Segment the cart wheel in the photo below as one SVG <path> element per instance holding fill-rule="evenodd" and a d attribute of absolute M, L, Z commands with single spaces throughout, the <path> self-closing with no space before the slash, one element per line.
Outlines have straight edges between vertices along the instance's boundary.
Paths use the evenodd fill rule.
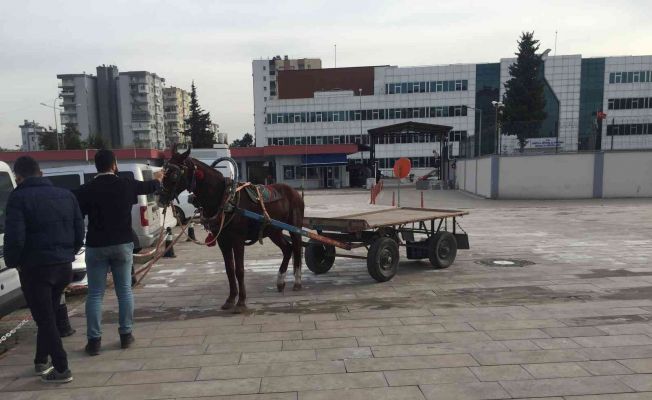
<path fill-rule="evenodd" d="M 385 282 L 391 280 L 396 273 L 398 268 L 399 256 L 399 248 L 396 241 L 387 237 L 382 237 L 375 240 L 370 247 L 367 258 L 367 266 L 369 274 L 378 282 Z"/>
<path fill-rule="evenodd" d="M 305 252 L 305 261 L 309 270 L 318 275 L 328 272 L 333 266 L 335 258 L 335 246 L 325 244 L 312 239 L 308 243 Z"/>
<path fill-rule="evenodd" d="M 439 269 L 446 268 L 453 264 L 456 257 L 457 249 L 457 242 L 453 234 L 446 232 L 439 232 L 429 239 L 428 248 L 428 257 L 432 266 Z"/>

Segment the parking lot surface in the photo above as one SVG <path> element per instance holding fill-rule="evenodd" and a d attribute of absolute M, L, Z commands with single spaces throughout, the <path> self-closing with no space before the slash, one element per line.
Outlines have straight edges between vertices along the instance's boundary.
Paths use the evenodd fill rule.
<path fill-rule="evenodd" d="M 269 240 L 246 248 L 246 266 L 249 314 L 237 315 L 219 310 L 229 291 L 218 247 L 206 248 L 185 241 L 175 246 L 177 258 L 160 260 L 136 291 L 135 348 L 120 350 L 117 328 L 117 302 L 112 291 L 105 295 L 103 354 L 92 359 L 84 354 L 85 334 L 82 296 L 70 300 L 76 334 L 64 340 L 75 380 L 67 385 L 47 386 L 32 376 L 33 330 L 27 327 L 18 344 L 0 357 L 0 391 L 2 399 L 186 399 L 190 398 L 252 400 L 383 399 L 522 399 L 526 398 L 652 400 L 652 204 L 651 200 L 497 201 L 477 199 L 458 192 L 429 191 L 423 196 L 426 208 L 463 208 L 471 213 L 460 221 L 469 234 L 471 249 L 460 251 L 453 267 L 436 271 L 425 261 L 402 261 L 395 279 L 379 285 L 368 275 L 365 260 L 337 259 L 331 272 L 316 277 L 304 266 L 302 291 L 292 292 L 290 272 L 285 293 L 276 292 L 276 275 L 282 254 Z M 368 210 L 369 193 L 361 190 L 306 191 L 307 214 L 332 216 Z M 412 186 L 401 192 L 403 206 L 420 206 L 420 195 Z M 390 206 L 393 188 L 383 191 L 377 203 Z"/>

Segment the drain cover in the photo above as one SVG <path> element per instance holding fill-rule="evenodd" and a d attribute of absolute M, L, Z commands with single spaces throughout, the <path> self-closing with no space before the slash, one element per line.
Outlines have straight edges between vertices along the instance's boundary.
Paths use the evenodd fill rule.
<path fill-rule="evenodd" d="M 536 264 L 530 261 L 517 259 L 483 259 L 475 261 L 478 264 L 494 267 L 521 267 Z"/>

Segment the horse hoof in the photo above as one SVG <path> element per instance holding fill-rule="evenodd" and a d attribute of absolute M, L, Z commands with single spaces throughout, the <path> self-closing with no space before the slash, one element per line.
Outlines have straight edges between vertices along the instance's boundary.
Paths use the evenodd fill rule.
<path fill-rule="evenodd" d="M 239 314 L 246 313 L 248 310 L 247 306 L 245 304 L 241 304 L 239 303 L 237 304 L 236 304 L 233 310 L 234 315 L 235 314 Z"/>
<path fill-rule="evenodd" d="M 285 282 L 281 284 L 277 284 L 277 288 L 278 292 L 283 292 L 285 287 Z"/>
<path fill-rule="evenodd" d="M 229 310 L 234 308 L 235 304 L 234 302 L 226 301 L 221 307 L 222 310 Z"/>
<path fill-rule="evenodd" d="M 293 291 L 300 291 L 302 288 L 302 284 L 298 283 L 300 284 L 295 283 L 293 287 Z"/>

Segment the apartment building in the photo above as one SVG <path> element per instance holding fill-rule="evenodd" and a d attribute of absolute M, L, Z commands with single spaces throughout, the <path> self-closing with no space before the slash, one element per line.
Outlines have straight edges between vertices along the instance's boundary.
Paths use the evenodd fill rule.
<path fill-rule="evenodd" d="M 185 142 L 185 137 L 182 133 L 186 128 L 185 120 L 189 117 L 190 109 L 190 94 L 185 90 L 175 87 L 163 88 L 164 113 L 166 142 L 168 144 Z"/>
<path fill-rule="evenodd" d="M 33 121 L 24 120 L 24 124 L 19 126 L 21 130 L 21 136 L 22 140 L 21 151 L 40 151 L 41 148 L 39 140 L 41 135 L 49 131 L 37 122 Z"/>
<path fill-rule="evenodd" d="M 100 134 L 99 119 L 99 109 L 97 91 L 97 78 L 89 74 L 83 73 L 81 74 L 61 74 L 56 76 L 60 81 L 59 85 L 60 91 L 61 104 L 62 109 L 60 113 L 62 127 L 71 124 L 75 126 L 81 134 L 82 140 L 87 140 L 89 136 L 94 136 Z"/>

